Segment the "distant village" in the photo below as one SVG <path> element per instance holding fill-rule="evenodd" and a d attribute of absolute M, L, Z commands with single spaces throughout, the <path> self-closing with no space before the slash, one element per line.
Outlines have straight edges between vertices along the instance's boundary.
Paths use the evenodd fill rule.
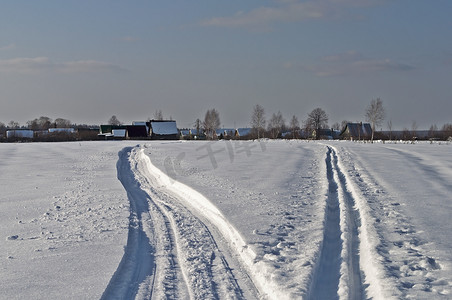
<path fill-rule="evenodd" d="M 287 126 L 280 112 L 273 114 L 269 121 L 265 120 L 263 108 L 257 105 L 254 109 L 251 126 L 247 128 L 221 128 L 218 111 L 209 109 L 204 120 L 197 119 L 193 128 L 179 128 L 175 120 L 165 120 L 161 111 L 156 111 L 155 118 L 144 121 L 136 121 L 129 124 L 124 124 L 118 120 L 116 116 L 112 116 L 105 125 L 79 125 L 73 124 L 68 120 L 60 118 L 53 120 L 47 117 L 41 117 L 28 122 L 26 126 L 21 126 L 17 123 L 12 121 L 6 125 L 0 122 L 0 142 L 46 142 L 69 141 L 104 140 L 229 140 L 276 139 L 307 139 L 340 140 L 366 141 L 371 140 L 397 140 L 412 141 L 419 140 L 442 141 L 452 141 L 452 124 L 446 124 L 440 129 L 434 125 L 428 130 L 418 130 L 414 124 L 411 129 L 405 129 L 401 131 L 392 130 L 392 124 L 388 122 L 389 130 L 373 130 L 376 122 L 352 122 L 344 121 L 340 124 L 336 123 L 331 127 L 328 126 L 328 117 L 322 109 L 318 108 L 311 112 L 302 127 L 294 115 Z"/>
<path fill-rule="evenodd" d="M 148 121 L 136 121 L 129 125 L 121 124 L 114 125 L 110 124 L 95 126 L 77 125 L 70 127 L 52 127 L 45 130 L 41 129 L 37 130 L 26 128 L 5 128 L 0 134 L 0 142 L 37 141 L 45 142 L 66 141 L 99 140 L 219 140 L 223 139 L 230 140 L 248 140 L 258 138 L 257 128 L 218 128 L 209 133 L 203 128 L 178 128 L 175 120 L 150 120 Z M 330 128 L 314 129 L 310 130 L 297 128 L 284 128 L 275 134 L 267 130 L 263 131 L 259 138 L 280 139 L 297 139 L 350 140 L 361 141 L 371 140 L 372 130 L 370 123 L 346 123 L 341 130 Z M 402 131 L 376 131 L 374 139 L 380 140 L 451 140 L 452 132 L 445 132 L 441 130 L 421 130 L 411 131 L 406 129 Z"/>

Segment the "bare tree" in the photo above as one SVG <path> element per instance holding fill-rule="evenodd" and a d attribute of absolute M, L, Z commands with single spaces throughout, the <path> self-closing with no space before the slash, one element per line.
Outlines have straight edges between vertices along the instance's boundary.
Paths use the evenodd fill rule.
<path fill-rule="evenodd" d="M 372 100 L 370 104 L 366 110 L 366 120 L 371 123 L 372 129 L 371 141 L 373 142 L 374 136 L 374 134 L 376 126 L 380 126 L 385 117 L 385 109 L 384 109 L 382 100 L 379 98 L 375 99 L 372 99 Z"/>
<path fill-rule="evenodd" d="M 108 123 L 109 125 L 113 125 L 118 126 L 122 124 L 119 120 L 116 115 L 114 115 L 109 119 Z"/>
<path fill-rule="evenodd" d="M 57 118 L 56 120 L 55 118 L 55 124 L 56 128 L 68 128 L 72 126 L 71 121 L 66 119 L 61 118 Z"/>
<path fill-rule="evenodd" d="M 34 130 L 46 130 L 52 127 L 52 119 L 48 117 L 44 116 L 39 117 L 41 118 L 37 118 L 33 120 L 27 121 L 27 125 L 29 129 Z"/>
<path fill-rule="evenodd" d="M 154 120 L 162 120 L 164 119 L 163 114 L 161 110 L 156 110 L 154 113 Z"/>
<path fill-rule="evenodd" d="M 200 130 L 201 132 L 202 123 L 200 119 L 198 118 L 195 122 L 196 136 L 198 139 L 201 133 Z"/>
<path fill-rule="evenodd" d="M 392 140 L 392 130 L 393 126 L 392 124 L 392 120 L 389 120 L 387 124 L 387 126 L 389 130 L 389 140 Z"/>
<path fill-rule="evenodd" d="M 215 137 L 215 130 L 219 128 L 221 124 L 219 114 L 217 110 L 213 109 L 206 111 L 205 120 L 204 118 L 203 126 L 207 136 L 212 139 Z"/>
<path fill-rule="evenodd" d="M 300 135 L 296 133 L 300 128 L 300 124 L 297 117 L 294 114 L 290 122 L 290 128 L 292 132 L 292 138 L 294 138 L 294 139 Z"/>
<path fill-rule="evenodd" d="M 6 130 L 7 129 L 5 124 L 1 122 L 0 123 L 0 134 L 5 134 Z"/>
<path fill-rule="evenodd" d="M 442 130 L 444 139 L 446 139 L 448 140 L 452 138 L 452 124 L 448 123 L 447 123 L 443 125 Z"/>
<path fill-rule="evenodd" d="M 283 129 L 284 127 L 285 129 L 285 121 L 280 111 L 279 110 L 277 114 L 273 113 L 268 125 L 268 130 L 270 133 L 272 138 L 278 138 L 281 133 Z"/>
<path fill-rule="evenodd" d="M 315 130 L 316 134 L 316 139 L 320 139 L 320 130 L 328 127 L 328 116 L 324 110 L 320 108 L 316 108 L 308 114 L 308 118 L 306 122 L 305 126 L 308 131 L 309 132 L 313 130 Z"/>
<path fill-rule="evenodd" d="M 413 121 L 411 127 L 412 140 L 413 138 L 414 140 L 417 136 L 417 132 L 418 126 L 416 122 L 417 121 Z"/>
<path fill-rule="evenodd" d="M 254 132 L 257 133 L 257 138 L 260 139 L 262 132 L 262 137 L 265 129 L 266 120 L 265 117 L 265 111 L 263 107 L 258 104 L 254 106 L 253 111 L 251 123 L 251 126 Z"/>
<path fill-rule="evenodd" d="M 12 129 L 16 129 L 20 127 L 20 124 L 18 122 L 11 120 L 8 124 L 8 128 Z"/>
<path fill-rule="evenodd" d="M 341 130 L 341 125 L 337 122 L 336 122 L 330 127 L 334 130 Z"/>
<path fill-rule="evenodd" d="M 347 124 L 351 123 L 353 123 L 348 120 L 343 120 L 340 125 L 340 129 L 338 130 L 342 130 L 340 131 L 344 130 L 347 125 Z"/>
<path fill-rule="evenodd" d="M 438 128 L 436 124 L 432 124 L 429 130 L 429 138 L 436 138 L 437 136 L 437 134 Z"/>

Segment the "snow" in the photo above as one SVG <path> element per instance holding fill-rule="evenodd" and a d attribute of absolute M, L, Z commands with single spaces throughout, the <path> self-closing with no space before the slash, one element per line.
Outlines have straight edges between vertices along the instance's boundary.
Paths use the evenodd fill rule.
<path fill-rule="evenodd" d="M 75 129 L 73 128 L 50 128 L 48 129 L 49 133 L 62 133 L 60 132 L 67 133 L 75 133 Z"/>
<path fill-rule="evenodd" d="M 0 288 L 5 299 L 43 298 L 50 299 L 159 299 L 163 298 L 218 299 L 427 299 L 449 299 L 452 288 L 452 242 L 449 221 L 452 210 L 452 166 L 451 145 L 444 143 L 391 144 L 327 141 L 162 141 L 142 142 L 113 141 L 57 143 L 0 144 L 0 254 Z"/>
<path fill-rule="evenodd" d="M 152 131 L 154 134 L 163 135 L 169 135 L 178 134 L 177 126 L 175 121 L 151 121 L 151 125 Z"/>
<path fill-rule="evenodd" d="M 34 132 L 31 130 L 26 130 L 19 129 L 15 130 L 8 130 L 6 133 L 7 138 L 33 138 Z"/>

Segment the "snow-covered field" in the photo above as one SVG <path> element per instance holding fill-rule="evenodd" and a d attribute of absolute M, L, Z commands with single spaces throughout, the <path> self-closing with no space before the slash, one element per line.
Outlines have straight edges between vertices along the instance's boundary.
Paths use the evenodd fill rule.
<path fill-rule="evenodd" d="M 423 143 L 413 144 L 370 144 L 347 142 L 266 141 L 170 142 L 100 142 L 0 144 L 0 299 L 283 299 L 447 299 L 452 297 L 452 229 L 449 220 L 452 213 L 452 145 Z"/>

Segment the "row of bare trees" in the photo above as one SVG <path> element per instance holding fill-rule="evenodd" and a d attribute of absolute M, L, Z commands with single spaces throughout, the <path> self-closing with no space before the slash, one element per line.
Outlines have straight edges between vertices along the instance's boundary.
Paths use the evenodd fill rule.
<path fill-rule="evenodd" d="M 301 131 L 300 123 L 296 115 L 292 115 L 288 127 L 280 111 L 272 114 L 271 118 L 267 121 L 265 117 L 265 109 L 260 105 L 258 104 L 254 106 L 251 121 L 252 135 L 256 138 L 268 137 L 271 138 L 281 138 L 283 133 L 290 132 L 290 138 L 300 138 L 300 129 Z M 328 116 L 324 110 L 320 108 L 316 108 L 310 113 L 309 113 L 304 125 L 305 132 L 311 132 L 316 129 L 317 134 L 321 131 L 319 130 L 328 127 Z"/>
<path fill-rule="evenodd" d="M 40 117 L 26 122 L 26 126 L 21 126 L 17 121 L 11 121 L 6 125 L 0 121 L 0 133 L 4 132 L 10 129 L 29 129 L 34 131 L 47 130 L 50 128 L 66 128 L 73 127 L 73 124 L 68 119 L 58 118 L 53 121 L 50 117 L 42 116 Z"/>

